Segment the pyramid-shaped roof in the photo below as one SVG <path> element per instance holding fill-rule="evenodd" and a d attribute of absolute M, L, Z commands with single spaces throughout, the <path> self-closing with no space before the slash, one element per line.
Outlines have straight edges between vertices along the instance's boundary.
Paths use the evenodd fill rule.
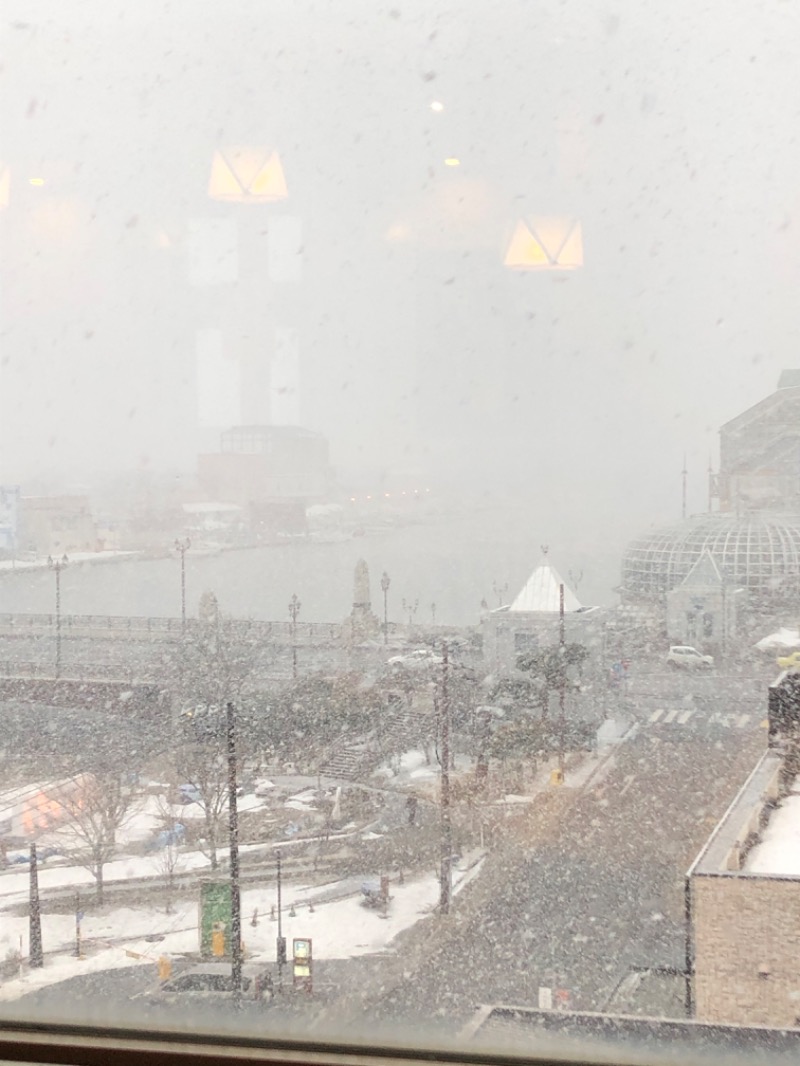
<path fill-rule="evenodd" d="M 693 588 L 717 588 L 723 584 L 723 579 L 715 561 L 707 549 L 702 554 L 681 583 L 682 587 Z"/>
<path fill-rule="evenodd" d="M 564 583 L 564 612 L 573 612 L 582 608 L 576 596 L 563 580 L 557 570 L 547 562 L 543 562 L 533 572 L 524 587 L 510 606 L 510 611 L 560 613 L 560 585 Z"/>

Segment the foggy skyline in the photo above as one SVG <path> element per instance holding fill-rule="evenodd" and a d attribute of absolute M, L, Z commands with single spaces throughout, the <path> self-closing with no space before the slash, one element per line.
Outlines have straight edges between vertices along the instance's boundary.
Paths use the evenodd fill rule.
<path fill-rule="evenodd" d="M 540 11 L 530 5 L 351 5 L 346 15 L 322 4 L 140 5 L 133 13 L 90 2 L 79 10 L 11 2 L 3 9 L 0 162 L 11 174 L 8 208 L 0 212 L 2 329 L 0 483 L 115 468 L 192 470 L 201 445 L 196 376 L 198 331 L 219 330 L 246 383 L 244 421 L 270 418 L 269 371 L 280 330 L 297 333 L 299 423 L 328 435 L 337 472 L 428 470 L 432 480 L 523 489 L 578 517 L 587 508 L 621 508 L 633 522 L 676 516 L 683 452 L 690 467 L 690 511 L 705 508 L 705 470 L 721 424 L 774 390 L 781 368 L 799 365 L 794 295 L 798 276 L 796 91 L 800 20 L 788 4 L 761 12 L 757 33 L 745 3 L 698 8 L 683 0 L 671 7 L 576 4 Z M 502 266 L 504 247 L 518 217 L 535 213 L 580 218 L 586 265 L 571 274 L 515 274 Z M 280 153 L 290 195 L 274 205 L 218 204 L 206 196 L 212 154 L 230 144 L 268 144 Z M 219 220 L 234 236 L 236 259 L 226 281 L 192 284 L 189 233 L 204 220 Z M 268 262 L 277 218 L 302 234 L 300 280 L 272 280 Z"/>

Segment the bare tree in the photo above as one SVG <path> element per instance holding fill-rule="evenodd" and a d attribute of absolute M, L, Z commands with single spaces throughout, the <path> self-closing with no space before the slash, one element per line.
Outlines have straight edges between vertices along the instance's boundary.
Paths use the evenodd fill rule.
<path fill-rule="evenodd" d="M 164 878 L 165 886 L 165 914 L 172 914 L 175 886 L 175 875 L 182 865 L 182 855 L 178 841 L 174 837 L 170 837 L 164 847 L 158 851 L 155 862 L 158 873 Z"/>
<path fill-rule="evenodd" d="M 115 854 L 117 833 L 131 815 L 138 795 L 131 783 L 129 771 L 104 771 L 83 776 L 78 788 L 58 799 L 67 819 L 60 833 L 66 843 L 67 851 L 77 862 L 91 872 L 95 880 L 97 904 L 102 906 L 104 893 L 104 866 Z"/>
<path fill-rule="evenodd" d="M 226 705 L 230 701 L 241 703 L 244 686 L 250 672 L 252 648 L 235 639 L 218 610 L 212 593 L 207 598 L 213 609 L 207 606 L 200 631 L 184 649 L 182 677 L 179 692 L 182 709 L 179 714 L 175 769 L 182 782 L 196 790 L 204 821 L 204 852 L 210 860 L 212 870 L 217 870 L 219 863 L 218 851 L 225 837 L 228 806 L 228 772 L 226 758 Z M 240 753 L 247 749 L 248 737 L 240 737 L 236 747 Z"/>
<path fill-rule="evenodd" d="M 175 791 L 174 785 L 166 796 L 159 797 L 157 808 L 162 825 L 162 829 L 155 838 L 154 845 L 157 849 L 154 858 L 155 867 L 164 880 L 165 886 L 165 913 L 171 914 L 174 899 L 175 879 L 176 874 L 183 864 L 183 858 L 180 845 L 183 837 L 184 828 L 179 815 L 179 805 L 170 802 L 169 795 Z"/>
<path fill-rule="evenodd" d="M 204 836 L 201 850 L 209 858 L 212 870 L 217 870 L 219 865 L 218 850 L 225 838 L 228 807 L 228 770 L 221 744 L 209 740 L 202 742 L 192 742 L 182 745 L 176 753 L 176 767 L 185 783 L 196 790 L 204 821 Z"/>

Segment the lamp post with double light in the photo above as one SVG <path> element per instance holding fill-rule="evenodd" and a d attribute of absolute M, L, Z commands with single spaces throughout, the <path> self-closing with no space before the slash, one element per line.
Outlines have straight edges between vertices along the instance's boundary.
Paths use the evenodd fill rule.
<path fill-rule="evenodd" d="M 61 572 L 69 563 L 68 557 L 65 553 L 61 559 L 55 559 L 51 556 L 48 556 L 48 567 L 55 572 L 56 582 L 56 611 L 55 615 L 56 625 L 56 651 L 55 676 L 59 678 L 61 667 Z"/>
<path fill-rule="evenodd" d="M 413 601 L 402 599 L 402 608 L 404 612 L 408 614 L 408 625 L 409 631 L 413 628 L 413 621 L 419 606 L 419 600 L 418 598 Z"/>
<path fill-rule="evenodd" d="M 191 544 L 189 537 L 181 539 L 176 539 L 174 543 L 175 550 L 180 553 L 181 561 L 181 614 L 182 630 L 185 631 L 186 627 L 186 582 L 185 555 Z"/>

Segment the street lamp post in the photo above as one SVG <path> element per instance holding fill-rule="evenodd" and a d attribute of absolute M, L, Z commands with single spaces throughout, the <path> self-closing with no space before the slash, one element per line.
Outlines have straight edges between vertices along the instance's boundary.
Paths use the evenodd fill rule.
<path fill-rule="evenodd" d="M 297 674 L 297 651 L 296 636 L 297 620 L 301 607 L 301 603 L 296 594 L 293 594 L 288 608 L 291 619 L 292 664 L 292 675 L 296 680 Z"/>
<path fill-rule="evenodd" d="M 54 560 L 52 556 L 48 556 L 48 566 L 55 572 L 56 580 L 56 653 L 55 674 L 57 678 L 60 676 L 61 662 L 61 588 L 60 579 L 61 571 L 67 566 L 69 561 L 65 553 L 60 560 Z"/>
<path fill-rule="evenodd" d="M 176 539 L 174 544 L 175 550 L 179 552 L 181 557 L 181 611 L 182 631 L 186 629 L 186 587 L 185 556 L 186 552 L 190 547 L 191 543 L 188 537 L 181 540 Z"/>
<path fill-rule="evenodd" d="M 383 593 L 384 619 L 383 629 L 384 633 L 384 645 L 388 644 L 388 592 L 391 582 L 388 573 L 384 571 L 381 578 L 380 585 Z"/>
<path fill-rule="evenodd" d="M 498 607 L 503 606 L 503 600 L 508 590 L 509 586 L 507 582 L 500 586 L 495 579 L 493 583 L 493 590 L 498 600 Z"/>
<path fill-rule="evenodd" d="M 408 626 L 411 630 L 413 623 L 413 619 L 419 606 L 419 598 L 412 602 L 404 599 L 402 601 L 402 607 L 404 612 L 408 611 Z"/>

